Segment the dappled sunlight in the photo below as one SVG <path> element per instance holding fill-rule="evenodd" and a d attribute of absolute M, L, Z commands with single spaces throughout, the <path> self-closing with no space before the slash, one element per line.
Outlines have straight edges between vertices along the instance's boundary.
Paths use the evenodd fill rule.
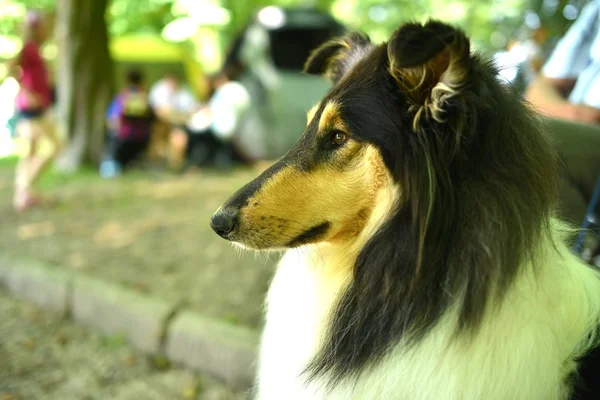
<path fill-rule="evenodd" d="M 101 226 L 96 232 L 93 237 L 96 244 L 103 247 L 120 248 L 131 245 L 135 240 L 135 235 L 133 231 L 127 228 L 124 224 L 117 221 L 108 221 Z"/>
<path fill-rule="evenodd" d="M 156 214 L 150 214 L 143 218 L 130 221 L 126 223 L 114 220 L 110 220 L 104 223 L 93 235 L 94 241 L 99 247 L 119 248 L 126 247 L 133 244 L 140 235 L 146 232 L 155 230 L 161 226 L 161 218 Z"/>
<path fill-rule="evenodd" d="M 83 221 L 67 221 L 64 226 L 65 232 L 69 234 L 73 234 L 75 236 L 82 236 L 89 235 L 91 228 L 89 224 Z"/>
<path fill-rule="evenodd" d="M 17 231 L 17 237 L 21 240 L 30 240 L 43 237 L 47 237 L 52 235 L 56 232 L 56 228 L 54 222 L 50 221 L 45 221 L 37 223 L 31 223 L 19 225 Z"/>
<path fill-rule="evenodd" d="M 136 194 L 141 197 L 146 197 L 155 200 L 170 199 L 189 195 L 195 191 L 193 184 L 189 179 L 183 179 L 179 180 L 174 180 L 162 182 L 143 181 L 136 184 Z"/>
<path fill-rule="evenodd" d="M 83 269 L 86 265 L 87 263 L 85 257 L 82 253 L 70 253 L 66 258 L 67 265 L 71 268 L 76 269 Z"/>

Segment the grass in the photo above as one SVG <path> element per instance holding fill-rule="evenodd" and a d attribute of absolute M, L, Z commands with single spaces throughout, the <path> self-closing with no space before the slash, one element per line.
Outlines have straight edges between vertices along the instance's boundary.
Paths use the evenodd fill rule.
<path fill-rule="evenodd" d="M 16 165 L 18 158 L 17 156 L 9 156 L 5 157 L 0 157 L 0 168 L 5 169 L 9 169 L 7 168 L 13 169 Z"/>
<path fill-rule="evenodd" d="M 98 178 L 97 170 L 89 166 L 85 166 L 72 173 L 63 173 L 50 168 L 45 174 L 40 177 L 39 188 L 48 189 L 68 183 L 76 182 L 82 179 L 93 179 Z M 0 169 L 4 175 L 13 173 L 19 158 L 15 156 L 0 157 Z"/>

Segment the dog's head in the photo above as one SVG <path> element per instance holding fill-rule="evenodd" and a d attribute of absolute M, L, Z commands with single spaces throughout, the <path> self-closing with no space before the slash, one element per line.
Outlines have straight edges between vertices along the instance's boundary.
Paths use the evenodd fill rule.
<path fill-rule="evenodd" d="M 523 249 L 531 248 L 541 223 L 549 215 L 555 188 L 555 159 L 548 143 L 515 93 L 500 84 L 494 67 L 470 51 L 470 42 L 462 31 L 436 21 L 423 24 L 410 23 L 399 27 L 387 43 L 374 46 L 366 36 L 355 33 L 326 43 L 314 51 L 305 64 L 306 73 L 323 75 L 334 83 L 332 89 L 309 113 L 305 131 L 295 146 L 280 160 L 230 198 L 212 217 L 211 223 L 215 231 L 229 240 L 253 249 L 282 249 L 323 241 L 331 242 L 351 240 L 366 231 L 371 244 L 364 248 L 358 263 L 372 251 L 379 257 L 393 239 L 395 247 L 387 262 L 396 265 L 400 262 L 411 271 L 409 279 L 439 275 L 430 270 L 421 275 L 423 268 L 447 271 L 452 261 L 470 263 L 479 258 L 517 264 Z M 468 261 L 467 243 L 470 250 L 479 252 Z M 394 237 L 379 241 L 387 232 Z M 500 269 L 492 269 L 489 274 L 501 274 Z"/>
<path fill-rule="evenodd" d="M 396 201 L 401 193 L 405 202 L 414 188 L 399 183 L 399 174 L 411 174 L 415 172 L 404 169 L 405 164 L 417 163 L 427 157 L 424 140 L 448 148 L 448 157 L 460 139 L 460 133 L 450 132 L 444 137 L 423 137 L 429 134 L 424 120 L 458 129 L 459 120 L 465 121 L 469 116 L 451 117 L 452 113 L 466 110 L 464 91 L 468 90 L 471 61 L 469 55 L 469 42 L 462 33 L 439 23 L 430 23 L 425 26 L 405 25 L 395 33 L 391 41 L 385 45 L 373 46 L 366 36 L 354 34 L 327 43 L 315 51 L 306 63 L 306 73 L 325 75 L 334 82 L 333 89 L 309 112 L 306 128 L 298 143 L 277 163 L 230 198 L 212 218 L 212 227 L 223 237 L 251 248 L 261 249 L 294 247 L 317 241 L 344 240 L 359 234 L 373 213 L 376 203 Z"/>

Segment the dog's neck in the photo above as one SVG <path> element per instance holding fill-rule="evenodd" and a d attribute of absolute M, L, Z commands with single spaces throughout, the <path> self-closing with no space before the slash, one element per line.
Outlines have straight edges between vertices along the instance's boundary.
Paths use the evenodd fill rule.
<path fill-rule="evenodd" d="M 311 245 L 311 249 L 319 259 L 320 268 L 318 272 L 325 281 L 337 282 L 338 288 L 349 282 L 352 277 L 354 265 L 361 251 L 393 213 L 394 209 L 398 207 L 400 192 L 399 188 L 391 183 L 393 178 L 388 177 L 390 184 L 380 190 L 375 199 L 375 204 L 368 216 L 360 226 L 359 230 L 349 235 L 338 235 L 332 240 Z"/>

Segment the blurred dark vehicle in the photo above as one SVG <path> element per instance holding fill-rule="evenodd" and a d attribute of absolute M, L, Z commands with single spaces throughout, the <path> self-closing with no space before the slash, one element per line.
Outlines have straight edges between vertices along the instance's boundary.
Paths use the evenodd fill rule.
<path fill-rule="evenodd" d="M 331 38 L 344 34 L 345 28 L 332 17 L 315 9 L 307 8 L 288 9 L 272 6 L 268 6 L 259 11 L 253 21 L 239 36 L 233 45 L 223 67 L 223 71 L 239 71 L 231 78 L 242 84 L 249 94 L 250 104 L 239 124 L 232 139 L 235 148 L 251 160 L 280 158 L 297 140 L 306 125 L 306 113 L 326 92 L 330 86 L 324 79 L 302 73 L 303 65 L 312 50 Z"/>

